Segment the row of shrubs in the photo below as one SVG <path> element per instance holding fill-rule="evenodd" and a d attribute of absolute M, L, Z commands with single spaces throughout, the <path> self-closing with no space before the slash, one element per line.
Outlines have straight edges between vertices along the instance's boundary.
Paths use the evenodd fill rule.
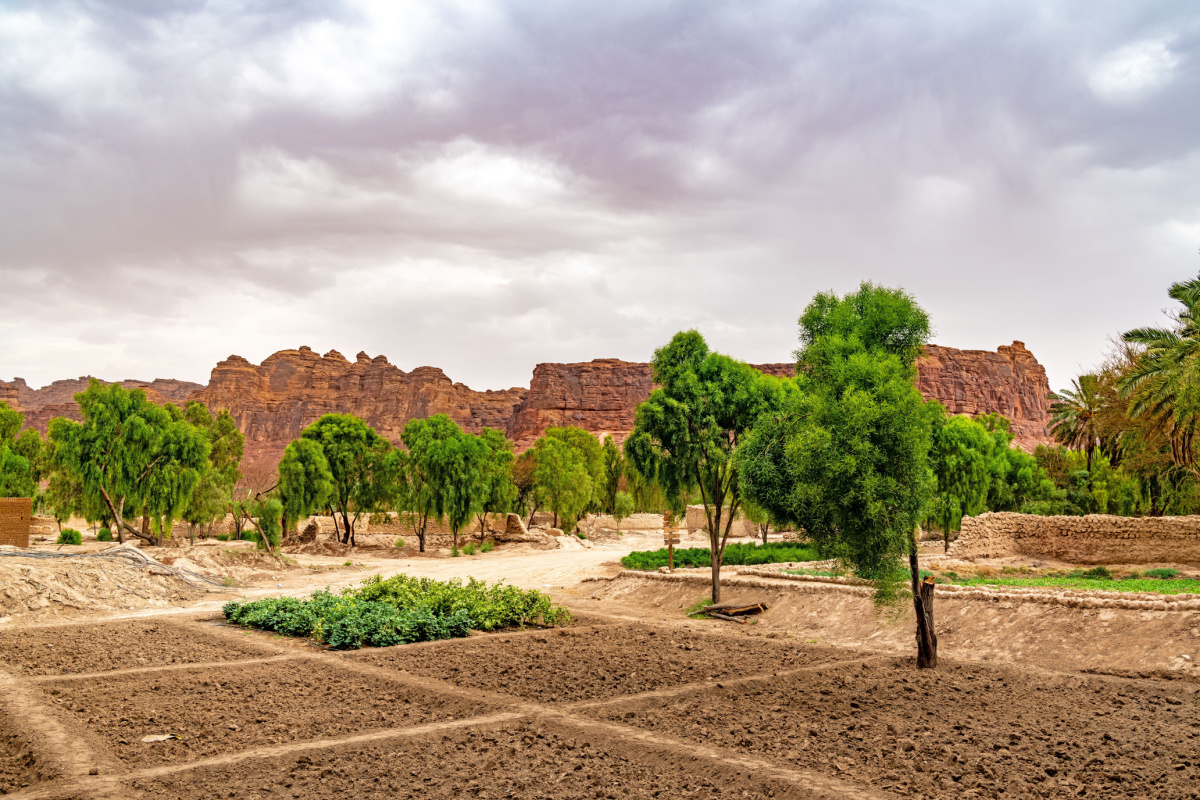
<path fill-rule="evenodd" d="M 785 542 L 775 542 L 765 544 L 743 543 L 729 543 L 724 552 L 723 565 L 752 565 L 788 562 L 805 562 L 818 560 L 819 556 L 814 547 L 808 544 Z M 628 569 L 643 570 L 655 570 L 668 565 L 668 552 L 666 548 L 652 551 L 634 551 L 621 559 L 622 566 Z M 675 567 L 706 567 L 711 565 L 711 552 L 709 548 L 686 548 L 674 550 L 673 562 Z"/>
<path fill-rule="evenodd" d="M 471 629 L 487 631 L 533 625 L 559 626 L 570 622 L 570 612 L 543 593 L 469 579 L 465 586 L 458 580 L 442 581 L 398 575 L 385 580 L 377 575 L 337 595 L 321 590 L 306 599 L 279 597 L 241 603 L 231 602 L 222 607 L 226 619 L 237 624 L 297 637 L 310 637 L 336 648 L 382 647 L 421 641 L 465 637 Z"/>

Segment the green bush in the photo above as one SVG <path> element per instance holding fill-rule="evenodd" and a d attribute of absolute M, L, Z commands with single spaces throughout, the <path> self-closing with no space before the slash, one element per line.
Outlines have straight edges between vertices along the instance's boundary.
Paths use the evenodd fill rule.
<path fill-rule="evenodd" d="M 219 541 L 230 541 L 230 534 L 220 534 L 215 538 Z"/>
<path fill-rule="evenodd" d="M 96 540 L 100 542 L 109 542 L 113 541 L 113 535 L 110 529 L 102 528 L 97 531 Z"/>
<path fill-rule="evenodd" d="M 82 536 L 79 531 L 71 528 L 64 528 L 60 533 L 55 544 L 64 545 L 78 545 L 82 544 Z"/>
<path fill-rule="evenodd" d="M 395 543 L 395 547 L 400 548 L 405 547 L 405 540 L 402 538 L 397 538 Z"/>
<path fill-rule="evenodd" d="M 480 544 L 480 549 L 482 553 L 487 553 L 492 552 L 495 548 L 495 542 L 492 540 L 485 540 Z"/>
<path fill-rule="evenodd" d="M 1111 573 L 1105 566 L 1099 566 L 1083 572 L 1083 577 L 1090 579 L 1103 579 L 1107 580 L 1113 578 Z"/>
<path fill-rule="evenodd" d="M 1170 579 L 1178 576 L 1178 570 L 1170 568 L 1153 568 L 1155 569 L 1146 570 L 1144 574 L 1146 577 L 1160 579 Z"/>
<path fill-rule="evenodd" d="M 581 531 L 577 531 L 576 534 L 577 537 L 582 540 L 586 540 L 588 538 L 586 534 L 585 533 Z"/>
<path fill-rule="evenodd" d="M 723 565 L 753 565 L 786 562 L 804 562 L 818 560 L 820 556 L 811 545 L 786 542 L 775 542 L 767 544 L 739 543 L 729 543 L 725 549 Z M 635 551 L 621 559 L 622 566 L 628 569 L 643 570 L 654 570 L 667 565 L 667 550 L 663 548 L 655 551 Z M 708 567 L 712 561 L 709 548 L 677 548 L 674 552 L 674 566 L 679 567 Z"/>
<path fill-rule="evenodd" d="M 385 581 L 376 575 L 337 596 L 321 590 L 304 600 L 284 596 L 243 603 L 229 602 L 222 608 L 226 618 L 239 625 L 267 630 L 290 636 L 310 636 L 337 649 L 392 645 L 466 636 L 471 628 L 490 630 L 534 624 L 556 625 L 570 622 L 570 612 L 553 604 L 547 595 L 500 584 L 490 585 L 471 579 L 465 587 L 457 580 L 442 582 L 399 575 Z"/>
<path fill-rule="evenodd" d="M 462 549 L 462 553 L 466 555 L 471 556 L 476 555 L 478 551 L 478 547 L 475 543 L 471 542 L 465 545 Z"/>

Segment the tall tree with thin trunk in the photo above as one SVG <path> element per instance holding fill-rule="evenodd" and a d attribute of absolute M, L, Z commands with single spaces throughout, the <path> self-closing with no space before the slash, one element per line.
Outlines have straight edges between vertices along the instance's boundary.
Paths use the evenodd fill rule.
<path fill-rule="evenodd" d="M 388 455 L 391 445 L 363 420 L 351 414 L 326 414 L 302 431 L 301 437 L 313 441 L 321 446 L 333 480 L 333 488 L 329 500 L 342 518 L 342 542 L 356 547 L 355 526 L 360 516 L 375 510 L 391 492 L 388 476 Z"/>
<path fill-rule="evenodd" d="M 660 386 L 637 408 L 634 430 L 625 445 L 625 453 L 639 473 L 661 485 L 671 508 L 682 513 L 685 495 L 696 489 L 704 505 L 710 545 L 713 603 L 720 602 L 720 569 L 727 540 L 742 501 L 735 456 L 739 444 L 759 416 L 774 409 L 780 397 L 781 382 L 727 356 L 711 352 L 702 336 L 696 331 L 678 332 L 667 345 L 658 349 L 651 364 L 654 382 Z"/>
<path fill-rule="evenodd" d="M 1091 473 L 1093 452 L 1101 445 L 1099 426 L 1103 403 L 1099 376 L 1089 374 L 1080 376 L 1072 381 L 1072 389 L 1059 392 L 1051 397 L 1053 402 L 1050 408 L 1051 420 L 1047 428 L 1056 441 L 1071 449 L 1083 451 L 1086 455 L 1087 470 Z"/>

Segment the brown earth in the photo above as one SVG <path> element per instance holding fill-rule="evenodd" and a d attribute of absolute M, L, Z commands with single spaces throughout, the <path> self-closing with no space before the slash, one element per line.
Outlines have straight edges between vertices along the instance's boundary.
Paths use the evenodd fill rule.
<path fill-rule="evenodd" d="M 89 730 L 124 767 L 140 767 L 189 761 L 252 748 L 310 739 L 335 738 L 372 730 L 412 726 L 478 715 L 490 709 L 483 703 L 404 687 L 375 677 L 327 669 L 324 663 L 301 657 L 282 661 L 184 670 L 137 676 L 138 691 L 129 691 L 132 681 L 125 674 L 108 679 L 59 681 L 42 684 L 51 701 L 75 717 L 77 727 Z M 180 740 L 160 742 L 151 747 L 140 741 L 145 735 L 174 733 Z"/>
<path fill-rule="evenodd" d="M 1200 779 L 1200 683 L 1188 680 L 1130 679 L 944 659 L 938 670 L 917 672 L 908 658 L 757 636 L 755 629 L 678 619 L 666 625 L 619 623 L 593 628 L 505 633 L 347 654 L 328 652 L 259 634 L 247 636 L 194 619 L 163 623 L 27 627 L 20 633 L 38 637 L 33 652 L 70 651 L 104 626 L 108 651 L 162 654 L 135 673 L 31 678 L 28 673 L 126 667 L 129 657 L 43 663 L 10 646 L 0 652 L 0 780 L 31 783 L 26 797 L 326 798 L 331 797 L 828 797 L 1196 798 Z M 40 737 L 4 747 L 4 720 L 29 722 Z M 213 661 L 210 647 L 241 654 L 240 662 L 181 667 L 192 659 Z M 143 734 L 170 732 L 184 741 L 142 743 Z"/>
<path fill-rule="evenodd" d="M 554 703 L 586 701 L 657 690 L 695 682 L 789 669 L 839 659 L 837 652 L 828 648 L 802 648 L 766 640 L 698 634 L 687 630 L 666 630 L 652 626 L 626 624 L 555 631 L 530 635 L 481 637 L 431 648 L 390 648 L 364 651 L 353 658 L 420 676 L 440 678 L 457 686 L 512 694 L 528 699 Z M 580 671 L 579 664 L 591 665 Z"/>
<path fill-rule="evenodd" d="M 40 758 L 31 743 L 31 732 L 23 727 L 18 720 L 0 711 L 0 795 L 8 794 L 32 784 L 51 780 L 59 776 L 60 771 Z"/>
<path fill-rule="evenodd" d="M 249 640 L 243 643 L 215 640 L 194 629 L 159 619 L 103 622 L 79 625 L 14 628 L 0 633 L 0 660 L 6 668 L 21 674 L 57 676 L 182 664 L 235 661 L 271 655 L 271 651 Z"/>

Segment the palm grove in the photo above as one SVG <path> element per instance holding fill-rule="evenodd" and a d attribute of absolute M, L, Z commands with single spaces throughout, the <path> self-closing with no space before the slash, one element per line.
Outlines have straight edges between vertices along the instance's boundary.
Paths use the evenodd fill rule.
<path fill-rule="evenodd" d="M 681 332 L 656 351 L 651 366 L 656 389 L 637 409 L 634 429 L 623 448 L 575 427 L 552 428 L 520 456 L 500 431 L 467 432 L 446 415 L 409 421 L 397 447 L 353 414 L 326 414 L 288 445 L 270 481 L 244 481 L 239 469 L 245 441 L 228 412 L 213 414 L 201 404 L 155 406 L 139 391 L 95 382 L 77 397 L 82 420 L 52 419 L 47 440 L 22 427 L 21 415 L 0 403 L 0 496 L 27 496 L 61 521 L 75 515 L 112 527 L 123 542 L 129 536 L 160 545 L 181 519 L 192 536 L 231 514 L 267 550 L 314 512 L 333 516 L 339 541 L 354 547 L 363 516 L 392 511 L 406 521 L 423 552 L 431 521 L 445 521 L 457 547 L 461 532 L 487 529 L 487 513 L 549 511 L 554 525 L 570 531 L 583 515 L 600 511 L 624 518 L 638 510 L 681 515 L 689 503 L 703 504 L 710 545 L 713 602 L 720 601 L 720 563 L 736 517 L 800 531 L 825 554 L 874 584 L 880 602 L 910 596 L 917 619 L 918 665 L 936 665 L 931 586 L 918 581 L 918 530 L 939 530 L 947 545 L 963 517 L 991 510 L 1046 514 L 1188 514 L 1200 507 L 1200 461 L 1193 436 L 1198 415 L 1193 377 L 1200 346 L 1200 279 L 1171 286 L 1170 296 L 1182 305 L 1173 326 L 1127 332 L 1104 367 L 1053 397 L 1051 432 L 1061 444 L 1027 453 L 1013 447 L 1008 421 L 999 415 L 953 416 L 916 390 L 917 360 L 931 333 L 928 315 L 906 292 L 865 283 L 853 294 L 818 294 L 800 316 L 795 378 L 781 380 L 712 350 L 697 331 Z"/>

